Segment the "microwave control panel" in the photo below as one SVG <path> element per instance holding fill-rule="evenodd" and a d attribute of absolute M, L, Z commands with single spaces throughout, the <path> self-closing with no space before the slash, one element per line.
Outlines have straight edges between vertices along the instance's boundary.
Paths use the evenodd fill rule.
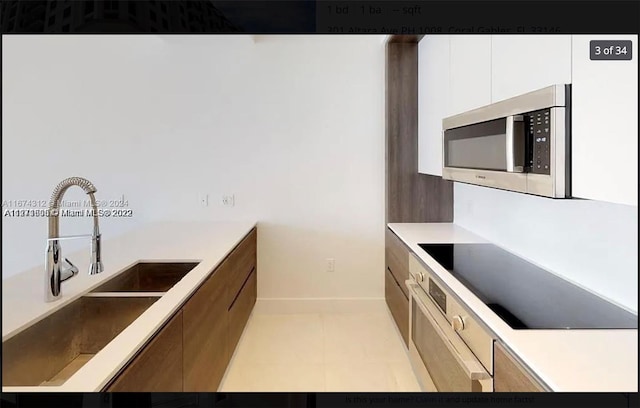
<path fill-rule="evenodd" d="M 551 158 L 550 145 L 551 147 L 550 117 L 551 113 L 550 109 L 543 109 L 525 114 L 526 122 L 525 126 L 529 137 L 527 138 L 530 142 L 529 147 L 531 154 L 527 156 L 530 157 L 530 172 L 536 174 L 550 174 Z"/>

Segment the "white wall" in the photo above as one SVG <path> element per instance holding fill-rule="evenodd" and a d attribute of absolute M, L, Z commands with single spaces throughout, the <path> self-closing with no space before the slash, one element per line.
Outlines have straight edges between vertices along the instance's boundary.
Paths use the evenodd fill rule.
<path fill-rule="evenodd" d="M 637 312 L 638 296 L 638 207 L 596 201 L 575 199 L 567 200 L 557 200 L 458 183 L 454 183 L 454 222 L 519 255 L 630 310 Z"/>
<path fill-rule="evenodd" d="M 259 298 L 349 297 L 383 297 L 384 229 L 384 47 L 381 36 L 271 36 L 255 43 L 250 36 L 7 36 L 3 39 L 3 199 L 47 199 L 56 183 L 71 175 L 85 176 L 98 187 L 98 199 L 115 199 L 124 194 L 135 216 L 130 219 L 100 219 L 105 239 L 147 221 L 165 219 L 259 219 Z M 42 263 L 46 231 L 46 220 L 3 218 L 3 278 Z M 62 234 L 89 232 L 91 221 L 61 219 Z M 236 207 L 222 207 L 220 197 L 224 193 L 235 194 Z M 210 193 L 210 207 L 200 208 L 199 193 Z M 325 272 L 325 258 L 335 258 L 335 273 Z M 83 198 L 81 191 L 70 190 L 65 199 Z"/>

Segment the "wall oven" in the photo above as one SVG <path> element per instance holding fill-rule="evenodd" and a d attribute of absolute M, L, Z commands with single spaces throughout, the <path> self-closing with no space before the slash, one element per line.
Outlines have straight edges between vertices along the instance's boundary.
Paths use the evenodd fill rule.
<path fill-rule="evenodd" d="M 432 274 L 411 253 L 410 260 L 410 279 L 405 282 L 410 292 L 409 325 L 409 353 L 411 364 L 421 386 L 424 391 L 456 392 L 493 392 L 493 338 L 442 285 L 435 281 Z"/>
<path fill-rule="evenodd" d="M 545 88 L 443 119 L 443 178 L 456 181 L 555 198 L 571 198 L 570 98 L 571 85 L 554 85 Z"/>

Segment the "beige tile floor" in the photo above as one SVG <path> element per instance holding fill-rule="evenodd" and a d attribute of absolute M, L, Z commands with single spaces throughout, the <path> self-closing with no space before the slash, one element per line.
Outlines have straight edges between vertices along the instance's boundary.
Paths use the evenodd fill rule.
<path fill-rule="evenodd" d="M 420 389 L 412 370 L 400 336 L 387 311 L 362 313 L 252 314 L 221 385 L 220 392 L 323 392 L 419 392 Z"/>

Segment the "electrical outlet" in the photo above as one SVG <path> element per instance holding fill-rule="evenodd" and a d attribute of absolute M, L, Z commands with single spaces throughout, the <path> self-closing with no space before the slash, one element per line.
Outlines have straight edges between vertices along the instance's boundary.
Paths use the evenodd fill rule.
<path fill-rule="evenodd" d="M 326 266 L 327 272 L 334 272 L 335 270 L 335 259 L 331 258 L 327 258 L 326 261 L 327 268 Z"/>
<path fill-rule="evenodd" d="M 233 194 L 231 195 L 223 195 L 222 198 L 222 204 L 225 206 L 229 206 L 231 207 L 235 205 L 235 198 Z"/>
<path fill-rule="evenodd" d="M 208 194 L 206 193 L 201 193 L 199 199 L 201 207 L 207 207 L 209 203 L 208 196 Z"/>

